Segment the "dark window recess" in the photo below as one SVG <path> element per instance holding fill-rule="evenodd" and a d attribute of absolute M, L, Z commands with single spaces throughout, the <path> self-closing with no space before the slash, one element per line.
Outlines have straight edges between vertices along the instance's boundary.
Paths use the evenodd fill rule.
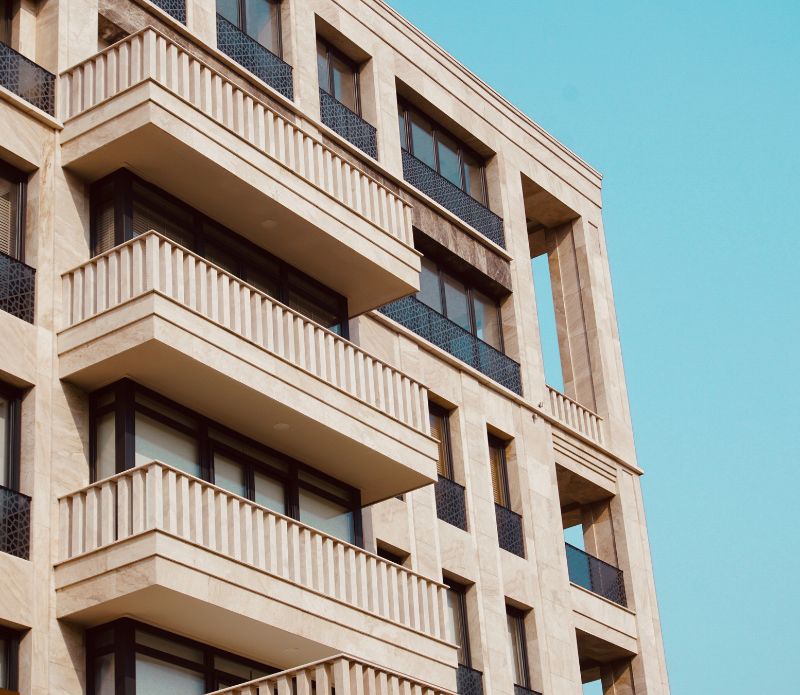
<path fill-rule="evenodd" d="M 101 480 L 128 469 L 157 460 L 251 500 L 280 514 L 284 514 L 346 541 L 362 547 L 363 540 L 359 491 L 283 454 L 240 435 L 129 380 L 123 380 L 93 393 L 90 399 L 90 457 L 92 480 Z"/>
<path fill-rule="evenodd" d="M 346 298 L 173 197 L 123 169 L 95 183 L 91 191 L 91 230 L 93 254 L 97 255 L 150 230 L 155 230 L 329 329 L 348 338 L 348 315 Z"/>
<path fill-rule="evenodd" d="M 376 554 L 380 557 L 388 561 L 398 565 L 403 566 L 409 556 L 407 553 L 401 554 L 387 548 L 381 544 L 378 544 Z"/>
<path fill-rule="evenodd" d="M 458 648 L 457 654 L 458 664 L 470 667 L 472 663 L 471 658 L 469 631 L 466 603 L 467 587 L 459 583 L 445 579 L 444 583 L 447 585 L 447 618 L 449 633 L 453 638 Z"/>
<path fill-rule="evenodd" d="M 24 263 L 25 212 L 26 206 L 26 188 L 27 176 L 23 173 L 0 160 L 0 309 L 30 323 L 34 321 L 35 270 Z"/>
<path fill-rule="evenodd" d="M 1 30 L 6 36 L 5 40 L 0 37 L 0 85 L 49 115 L 54 116 L 55 96 L 55 76 L 29 59 L 14 50 L 10 45 L 10 20 L 6 13 Z M 5 7 L 0 10 L 6 12 Z M 9 3 L 4 3 L 7 8 Z"/>
<path fill-rule="evenodd" d="M 13 16 L 12 11 L 12 0 L 0 0 L 0 42 L 11 45 L 12 21 Z"/>
<path fill-rule="evenodd" d="M 449 423 L 450 412 L 434 403 L 429 403 L 429 414 L 431 434 L 438 442 L 438 460 L 437 464 L 438 480 L 434 485 L 437 513 L 438 518 L 463 530 L 467 530 L 465 487 L 454 481 L 451 441 Z"/>
<path fill-rule="evenodd" d="M 18 688 L 18 669 L 20 633 L 0 625 L 0 692 L 7 691 L 16 691 Z"/>
<path fill-rule="evenodd" d="M 503 549 L 524 558 L 524 541 L 521 516 L 510 508 L 510 499 L 506 453 L 507 444 L 501 440 L 489 435 L 489 455 L 493 495 L 495 503 L 496 520 L 499 546 Z"/>
<path fill-rule="evenodd" d="M 158 7 L 178 21 L 183 24 L 186 24 L 186 4 L 185 0 L 150 0 Z"/>
<path fill-rule="evenodd" d="M 515 687 L 521 687 L 527 691 L 531 687 L 527 649 L 527 643 L 525 631 L 524 614 L 520 610 L 507 606 L 507 622 L 510 653 Z"/>
<path fill-rule="evenodd" d="M 459 695 L 482 695 L 483 691 L 482 684 L 482 672 L 476 670 L 462 664 L 458 664 L 456 675 L 457 685 L 457 691 Z"/>
<path fill-rule="evenodd" d="M 289 99 L 293 99 L 292 67 L 282 60 L 281 3 L 276 0 L 217 0 L 217 48 Z"/>
<path fill-rule="evenodd" d="M 31 498 L 19 492 L 19 471 L 21 436 L 21 392 L 0 382 L 0 551 L 24 559 L 29 557 Z"/>
<path fill-rule="evenodd" d="M 278 669 L 265 665 L 127 618 L 123 618 L 86 632 L 86 653 L 87 695 L 128 695 L 132 693 L 174 692 L 179 693 L 204 693 L 236 685 L 276 673 Z"/>
<path fill-rule="evenodd" d="M 595 557 L 576 547 L 566 543 L 566 551 L 569 577 L 570 581 L 611 601 L 623 606 L 627 606 L 626 596 L 623 573 L 620 569 Z"/>

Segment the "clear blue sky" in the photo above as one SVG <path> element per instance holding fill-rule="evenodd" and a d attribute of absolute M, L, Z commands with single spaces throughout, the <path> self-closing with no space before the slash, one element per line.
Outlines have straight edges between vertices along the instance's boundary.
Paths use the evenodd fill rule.
<path fill-rule="evenodd" d="M 604 173 L 604 216 L 640 463 L 646 471 L 643 481 L 673 695 L 788 695 L 800 693 L 798 625 L 800 621 L 800 459 L 797 440 L 800 435 L 800 213 L 800 2 L 723 0 L 644 2 L 540 0 L 390 0 L 390 4 L 570 148 Z"/>

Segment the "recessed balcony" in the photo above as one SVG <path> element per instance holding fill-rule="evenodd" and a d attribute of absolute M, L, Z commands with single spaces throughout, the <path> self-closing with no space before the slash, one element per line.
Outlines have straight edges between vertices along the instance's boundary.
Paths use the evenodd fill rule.
<path fill-rule="evenodd" d="M 622 570 L 589 554 L 582 550 L 567 543 L 566 548 L 569 577 L 571 582 L 624 607 L 627 606 L 625 588 Z"/>
<path fill-rule="evenodd" d="M 594 412 L 550 386 L 547 386 L 549 398 L 549 412 L 557 421 L 586 438 L 597 444 L 603 445 L 604 441 L 603 424 L 603 418 Z"/>
<path fill-rule="evenodd" d="M 55 76 L 29 59 L 19 53 L 6 44 L 0 41 L 0 86 L 28 102 L 40 110 L 52 116 L 54 115 L 55 99 Z"/>
<path fill-rule="evenodd" d="M 155 462 L 135 467 L 59 499 L 60 549 L 55 574 L 58 617 L 91 627 L 127 615 L 281 668 L 331 657 L 347 649 L 372 662 L 384 663 L 390 653 L 392 667 L 403 673 L 422 673 L 440 688 L 454 686 L 456 650 L 448 635 L 445 586 L 281 514 L 164 464 Z"/>
<path fill-rule="evenodd" d="M 437 444 L 430 434 L 426 388 L 408 376 L 202 258 L 152 231 L 109 251 L 63 276 L 64 326 L 58 337 L 60 377 L 90 392 L 126 376 L 176 402 L 189 404 L 201 414 L 303 462 L 361 491 L 362 504 L 370 504 L 436 481 Z"/>
<path fill-rule="evenodd" d="M 357 164 L 342 158 L 290 113 L 254 96 L 153 29 L 146 28 L 60 75 L 62 164 L 91 182 L 117 170 L 122 163 L 146 180 L 269 251 L 347 298 L 353 316 L 419 289 L 420 256 L 413 247 L 412 208 Z"/>

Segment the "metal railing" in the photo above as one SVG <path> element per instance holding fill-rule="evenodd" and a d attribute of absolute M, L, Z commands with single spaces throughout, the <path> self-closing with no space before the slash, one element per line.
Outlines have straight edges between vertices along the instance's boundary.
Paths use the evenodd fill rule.
<path fill-rule="evenodd" d="M 498 539 L 499 546 L 505 550 L 521 557 L 525 557 L 524 540 L 521 515 L 506 507 L 499 504 L 495 504 Z"/>
<path fill-rule="evenodd" d="M 611 601 L 623 606 L 627 606 L 623 572 L 618 568 L 597 558 L 566 542 L 567 563 L 570 581 Z"/>
<path fill-rule="evenodd" d="M 463 530 L 467 530 L 465 495 L 465 487 L 454 481 L 440 475 L 438 481 L 434 484 L 437 513 L 438 518 Z"/>
<path fill-rule="evenodd" d="M 186 5 L 185 0 L 152 0 L 150 1 L 175 19 L 183 24 L 186 24 Z"/>
<path fill-rule="evenodd" d="M 482 680 L 482 672 L 476 670 L 464 665 L 458 664 L 456 675 L 457 687 L 457 691 L 459 695 L 483 695 Z"/>
<path fill-rule="evenodd" d="M 32 324 L 34 317 L 35 287 L 35 269 L 12 257 L 0 251 L 0 309 Z"/>
<path fill-rule="evenodd" d="M 0 485 L 0 551 L 27 560 L 29 556 L 30 530 L 30 516 L 31 498 L 19 492 Z"/>
<path fill-rule="evenodd" d="M 515 684 L 514 687 L 514 695 L 542 695 L 542 694 L 527 687 Z"/>
<path fill-rule="evenodd" d="M 428 165 L 403 148 L 402 155 L 404 179 L 499 246 L 505 248 L 503 219 Z"/>
<path fill-rule="evenodd" d="M 446 317 L 413 296 L 407 296 L 378 308 L 380 312 L 505 387 L 517 394 L 522 394 L 520 365 L 500 351 L 489 345 Z"/>
<path fill-rule="evenodd" d="M 259 78 L 289 99 L 293 100 L 293 84 L 292 67 L 260 43 L 249 36 L 218 13 L 217 18 L 217 48 Z"/>
<path fill-rule="evenodd" d="M 377 129 L 360 116 L 320 87 L 320 102 L 321 120 L 327 126 L 374 159 L 377 159 Z"/>
<path fill-rule="evenodd" d="M 55 96 L 55 76 L 34 62 L 19 53 L 6 44 L 0 41 L 0 85 L 49 115 L 54 116 Z"/>

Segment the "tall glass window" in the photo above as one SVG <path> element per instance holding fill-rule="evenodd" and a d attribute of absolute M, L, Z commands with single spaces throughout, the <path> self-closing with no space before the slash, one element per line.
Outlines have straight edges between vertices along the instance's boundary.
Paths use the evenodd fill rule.
<path fill-rule="evenodd" d="M 453 467 L 449 423 L 449 413 L 443 408 L 433 403 L 429 403 L 429 415 L 431 432 L 431 436 L 438 441 L 438 456 L 437 471 L 440 476 L 453 480 Z"/>
<path fill-rule="evenodd" d="M 318 75 L 320 88 L 329 94 L 352 111 L 361 116 L 359 88 L 359 70 L 356 64 L 321 38 L 317 38 L 317 55 Z"/>
<path fill-rule="evenodd" d="M 9 691 L 16 691 L 18 686 L 18 661 L 19 633 L 7 628 L 0 626 L 0 689 L 5 689 Z"/>
<path fill-rule="evenodd" d="M 281 56 L 280 0 L 217 0 L 217 12 L 222 16 L 275 55 Z"/>
<path fill-rule="evenodd" d="M 12 15 L 12 0 L 0 0 L 0 42 L 10 45 L 11 41 Z"/>
<path fill-rule="evenodd" d="M 15 389 L 0 382 L 0 485 L 7 488 L 17 489 L 19 484 L 20 425 L 20 414 L 21 394 Z"/>
<path fill-rule="evenodd" d="M 399 98 L 399 121 L 402 147 L 483 205 L 487 203 L 485 180 L 485 167 L 481 158 L 463 143 L 429 117 Z"/>
<path fill-rule="evenodd" d="M 469 632 L 466 605 L 467 588 L 455 582 L 446 582 L 448 586 L 447 593 L 447 617 L 450 633 L 454 638 L 458 648 L 457 657 L 460 664 L 471 668 L 471 655 L 469 641 Z"/>
<path fill-rule="evenodd" d="M 0 252 L 19 260 L 23 260 L 25 193 L 25 184 L 26 178 L 24 174 L 0 160 Z"/>
<path fill-rule="evenodd" d="M 508 643 L 510 651 L 510 659 L 513 669 L 514 683 L 525 688 L 531 688 L 530 681 L 525 630 L 524 615 L 520 610 L 507 606 L 507 617 Z"/>
<path fill-rule="evenodd" d="M 509 494 L 506 455 L 506 444 L 501 440 L 490 435 L 489 440 L 489 452 L 492 486 L 493 494 L 495 503 L 504 507 L 509 507 Z"/>

